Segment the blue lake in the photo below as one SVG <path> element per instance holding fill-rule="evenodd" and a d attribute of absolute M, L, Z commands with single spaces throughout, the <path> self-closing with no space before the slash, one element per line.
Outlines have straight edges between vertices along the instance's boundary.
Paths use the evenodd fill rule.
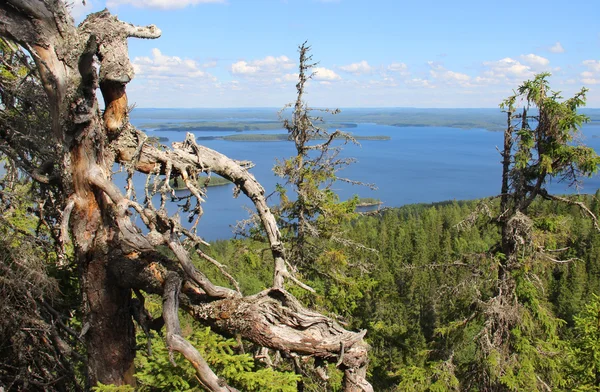
<path fill-rule="evenodd" d="M 372 124 L 360 124 L 348 130 L 360 136 L 379 135 L 391 136 L 391 140 L 362 140 L 360 146 L 345 145 L 342 156 L 356 158 L 357 162 L 338 174 L 343 177 L 376 185 L 378 189 L 374 191 L 364 187 L 340 183 L 335 186 L 342 199 L 348 198 L 355 194 L 364 197 L 378 198 L 388 207 L 396 207 L 412 203 L 425 203 L 449 200 L 464 200 L 496 195 L 500 192 L 501 158 L 497 149 L 502 145 L 502 133 L 478 129 L 465 130 L 441 127 L 397 127 Z M 256 166 L 250 170 L 266 190 L 266 194 L 270 194 L 281 180 L 271 172 L 276 160 L 293 156 L 295 150 L 292 143 L 284 141 L 254 142 L 240 142 L 220 140 L 202 140 L 198 142 L 234 159 L 251 160 Z M 247 208 L 252 208 L 252 204 L 242 195 L 234 200 L 232 185 L 209 188 L 202 218 L 197 232 L 207 240 L 232 238 L 232 227 L 238 221 L 248 217 Z M 585 143 L 600 152 L 600 124 L 592 123 L 584 126 Z M 163 136 L 169 139 L 168 144 L 185 139 L 185 132 L 147 130 L 148 136 Z M 585 179 L 581 193 L 594 193 L 600 186 L 600 177 Z M 569 188 L 564 184 L 551 184 L 550 189 L 556 193 L 576 193 L 576 189 Z M 161 122 L 158 113 L 151 118 L 134 117 L 131 122 L 135 125 L 151 122 Z M 211 131 L 194 132 L 196 136 L 224 136 L 235 132 Z M 247 133 L 285 133 L 283 129 L 276 131 L 247 131 Z"/>

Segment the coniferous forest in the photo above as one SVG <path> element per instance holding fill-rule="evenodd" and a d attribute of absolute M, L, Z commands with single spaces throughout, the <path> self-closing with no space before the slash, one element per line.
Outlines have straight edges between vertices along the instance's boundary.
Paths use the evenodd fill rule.
<path fill-rule="evenodd" d="M 0 179 L 0 391 L 479 391 L 600 391 L 600 194 L 556 195 L 549 191 L 549 184 L 558 181 L 574 185 L 597 172 L 600 156 L 578 141 L 581 128 L 589 119 L 581 110 L 587 100 L 585 88 L 566 98 L 553 90 L 546 72 L 521 82 L 499 105 L 504 120 L 497 196 L 477 200 L 440 202 L 358 212 L 365 199 L 341 199 L 334 186 L 341 181 L 372 188 L 340 174 L 355 162 L 341 153 L 344 146 L 359 142 L 349 132 L 324 126 L 324 117 L 336 116 L 340 110 L 313 108 L 305 98 L 317 66 L 308 43 L 300 44 L 296 99 L 279 113 L 294 155 L 272 162 L 278 185 L 266 191 L 253 176 L 251 161 L 234 160 L 197 142 L 193 133 L 168 147 L 130 124 L 126 88 L 134 73 L 127 50 L 126 38 L 158 38 L 161 33 L 156 26 L 139 27 L 123 22 L 106 10 L 90 15 L 77 27 L 62 1 L 8 0 L 0 4 L 0 158 L 4 167 Z M 212 173 L 252 202 L 256 213 L 238 225 L 236 238 L 208 243 L 196 233 Z M 115 184 L 117 171 L 126 178 L 124 188 Z M 141 190 L 133 182 L 140 176 L 146 176 Z"/>

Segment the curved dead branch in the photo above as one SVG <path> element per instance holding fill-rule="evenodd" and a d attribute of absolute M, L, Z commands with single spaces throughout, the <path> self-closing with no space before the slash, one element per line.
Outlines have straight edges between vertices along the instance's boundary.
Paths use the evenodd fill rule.
<path fill-rule="evenodd" d="M 261 346 L 289 353 L 294 353 L 325 360 L 336 364 L 345 371 L 346 391 L 373 391 L 366 379 L 368 345 L 363 340 L 366 330 L 357 333 L 346 330 L 332 319 L 304 308 L 294 297 L 285 290 L 273 288 L 255 295 L 186 306 L 191 314 L 197 319 L 209 325 L 215 330 L 227 335 L 237 333 L 242 337 Z"/>
<path fill-rule="evenodd" d="M 284 247 L 281 241 L 281 235 L 277 226 L 275 218 L 267 204 L 264 189 L 249 171 L 235 161 L 220 153 L 204 146 L 196 144 L 194 134 L 188 133 L 184 142 L 178 143 L 173 143 L 173 150 L 162 150 L 148 144 L 144 144 L 135 165 L 136 170 L 149 174 L 155 171 L 158 164 L 161 173 L 167 173 L 167 168 L 171 168 L 173 174 L 184 174 L 189 177 L 188 173 L 213 172 L 233 182 L 254 204 L 268 239 L 275 264 L 273 288 L 283 288 L 284 279 L 287 278 L 307 290 L 314 292 L 313 289 L 296 279 L 288 270 L 285 261 Z M 139 146 L 140 132 L 131 127 L 125 130 L 117 142 L 117 160 L 122 163 L 132 161 L 135 153 Z M 191 192 L 195 193 L 195 189 L 189 186 L 190 181 L 186 181 L 186 185 Z"/>
<path fill-rule="evenodd" d="M 208 390 L 216 392 L 230 392 L 237 391 L 236 389 L 228 386 L 224 380 L 219 378 L 210 368 L 207 363 L 198 351 L 188 341 L 183 338 L 178 316 L 179 302 L 179 293 L 182 281 L 180 277 L 172 272 L 167 275 L 164 287 L 163 302 L 163 316 L 167 332 L 166 337 L 167 346 L 170 350 L 174 350 L 179 352 L 192 364 L 196 371 L 201 382 Z"/>

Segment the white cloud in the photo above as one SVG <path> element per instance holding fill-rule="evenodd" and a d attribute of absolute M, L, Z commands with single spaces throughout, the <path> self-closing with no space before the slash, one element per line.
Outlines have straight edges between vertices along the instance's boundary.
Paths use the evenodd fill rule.
<path fill-rule="evenodd" d="M 445 69 L 441 64 L 430 61 L 428 63 L 431 68 L 432 68 L 429 73 L 433 79 L 439 80 L 445 82 L 449 84 L 454 84 L 467 85 L 471 78 L 469 75 Z"/>
<path fill-rule="evenodd" d="M 549 48 L 549 51 L 553 53 L 564 53 L 565 51 L 565 50 L 561 44 L 561 43 L 557 41 L 554 45 Z"/>
<path fill-rule="evenodd" d="M 219 82 L 217 78 L 202 68 L 202 64 L 192 59 L 164 54 L 159 48 L 154 48 L 149 56 L 135 57 L 132 62 L 136 76 L 128 86 L 128 97 L 130 101 L 135 103 L 142 107 L 194 107 L 211 105 L 215 96 L 220 95 L 224 91 L 232 91 L 235 87 L 233 82 Z"/>
<path fill-rule="evenodd" d="M 478 76 L 473 79 L 474 83 L 478 84 L 479 85 L 488 85 L 497 84 L 500 82 L 499 80 L 492 77 L 480 76 Z"/>
<path fill-rule="evenodd" d="M 404 63 L 391 63 L 387 68 L 387 70 L 401 74 L 401 75 L 408 74 L 408 66 Z"/>
<path fill-rule="evenodd" d="M 466 74 L 452 71 L 448 70 L 447 70 L 442 73 L 442 76 L 444 79 L 457 81 L 462 82 L 470 80 L 470 76 Z"/>
<path fill-rule="evenodd" d="M 340 80 L 341 78 L 339 75 L 332 70 L 322 67 L 317 67 L 315 68 L 314 69 L 314 75 L 313 79 L 320 81 L 329 81 Z"/>
<path fill-rule="evenodd" d="M 117 7 L 121 5 L 131 5 L 137 8 L 153 8 L 166 10 L 167 9 L 180 9 L 192 5 L 211 3 L 225 3 L 225 0 L 107 0 L 106 7 Z"/>
<path fill-rule="evenodd" d="M 585 60 L 584 62 L 583 60 L 583 65 L 585 65 L 589 69 L 594 72 L 600 72 L 600 60 Z"/>
<path fill-rule="evenodd" d="M 424 79 L 420 78 L 415 78 L 408 80 L 405 82 L 407 86 L 411 87 L 428 88 L 435 88 L 435 86 L 431 84 L 429 80 Z"/>
<path fill-rule="evenodd" d="M 581 78 L 581 81 L 585 84 L 600 84 L 600 78 L 596 78 L 594 73 L 589 71 L 585 71 L 580 74 Z"/>
<path fill-rule="evenodd" d="M 218 64 L 216 60 L 210 60 L 202 64 L 202 68 L 213 68 L 217 67 Z"/>
<path fill-rule="evenodd" d="M 260 69 L 256 66 L 249 65 L 246 61 L 239 61 L 231 65 L 231 72 L 234 74 L 240 74 L 244 75 L 253 74 L 257 73 Z"/>
<path fill-rule="evenodd" d="M 534 74 L 530 66 L 525 65 L 516 60 L 508 57 L 500 60 L 484 62 L 483 65 L 489 69 L 484 73 L 484 77 L 494 79 L 507 79 L 505 78 L 514 79 L 516 78 L 521 79 L 525 79 L 533 76 Z"/>
<path fill-rule="evenodd" d="M 244 76 L 258 76 L 275 75 L 295 67 L 294 63 L 289 58 L 285 56 L 273 57 L 275 56 L 268 56 L 263 59 L 248 61 L 241 60 L 233 64 L 230 69 L 232 74 Z"/>
<path fill-rule="evenodd" d="M 214 79 L 212 76 L 200 69 L 196 61 L 189 59 L 185 59 L 175 56 L 170 56 L 164 55 L 159 49 L 155 48 L 152 51 L 152 57 L 136 57 L 132 62 L 136 75 L 141 77 L 157 79 L 178 78 L 207 78 Z"/>
<path fill-rule="evenodd" d="M 581 63 L 589 70 L 580 73 L 581 82 L 585 84 L 590 85 L 600 84 L 600 60 L 586 60 Z"/>
<path fill-rule="evenodd" d="M 600 84 L 600 79 L 592 78 L 583 78 L 582 81 L 584 83 L 590 85 Z"/>
<path fill-rule="evenodd" d="M 363 60 L 362 61 L 339 67 L 341 70 L 349 73 L 358 74 L 356 75 L 362 74 L 369 73 L 373 71 L 373 68 L 369 65 L 367 61 Z"/>
<path fill-rule="evenodd" d="M 280 77 L 276 77 L 274 80 L 278 83 L 287 82 L 297 82 L 298 80 L 298 76 L 300 76 L 296 73 L 287 73 L 289 74 L 284 74 L 284 75 Z"/>
<path fill-rule="evenodd" d="M 524 62 L 532 67 L 536 69 L 540 69 L 548 66 L 548 65 L 550 61 L 547 59 L 543 57 L 533 54 L 530 54 L 526 55 L 522 55 L 520 56 L 523 61 Z"/>

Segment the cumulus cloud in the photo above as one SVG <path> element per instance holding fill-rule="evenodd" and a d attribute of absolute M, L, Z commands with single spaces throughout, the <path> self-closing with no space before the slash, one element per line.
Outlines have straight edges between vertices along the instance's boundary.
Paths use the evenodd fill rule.
<path fill-rule="evenodd" d="M 590 85 L 591 84 L 600 84 L 600 60 L 586 60 L 582 63 L 587 69 L 587 71 L 582 72 L 580 75 L 582 83 Z"/>
<path fill-rule="evenodd" d="M 441 64 L 435 62 L 429 61 L 428 63 L 431 68 L 430 72 L 429 72 L 432 78 L 441 81 L 445 82 L 449 84 L 458 84 L 463 85 L 468 84 L 471 78 L 469 75 L 445 69 Z"/>
<path fill-rule="evenodd" d="M 402 74 L 407 74 L 408 72 L 408 66 L 404 63 L 391 63 L 387 68 L 388 71 L 395 72 Z"/>
<path fill-rule="evenodd" d="M 248 61 L 242 60 L 238 61 L 232 65 L 230 70 L 232 74 L 237 75 L 250 77 L 259 76 L 278 74 L 295 67 L 295 65 L 288 57 L 284 56 L 275 57 L 273 56 L 268 56 L 263 59 Z"/>
<path fill-rule="evenodd" d="M 137 76 L 156 79 L 179 78 L 213 78 L 211 75 L 201 70 L 196 61 L 189 59 L 185 59 L 175 56 L 168 56 L 163 54 L 157 47 L 152 50 L 152 57 L 135 57 L 132 63 Z"/>
<path fill-rule="evenodd" d="M 554 45 L 549 48 L 549 51 L 553 53 L 564 53 L 565 51 L 565 50 L 561 44 L 561 43 L 557 41 Z"/>
<path fill-rule="evenodd" d="M 245 61 L 239 61 L 231 65 L 231 72 L 234 74 L 239 74 L 243 75 L 254 74 L 258 72 L 259 71 L 259 67 L 250 65 Z"/>
<path fill-rule="evenodd" d="M 214 68 L 218 66 L 217 60 L 210 60 L 202 64 L 202 67 L 205 68 Z"/>
<path fill-rule="evenodd" d="M 442 79 L 454 81 L 463 82 L 470 80 L 470 76 L 466 74 L 452 71 L 448 70 L 443 71 L 445 72 L 439 73 Z"/>
<path fill-rule="evenodd" d="M 225 3 L 225 0 L 107 0 L 106 7 L 117 7 L 121 5 L 131 5 L 137 8 L 153 8 L 166 10 L 167 9 L 180 9 L 192 5 L 211 3 Z"/>
<path fill-rule="evenodd" d="M 318 67 L 314 68 L 314 74 L 315 72 L 313 79 L 320 81 L 331 81 L 340 80 L 341 78 L 339 75 L 332 70 L 322 67 Z"/>
<path fill-rule="evenodd" d="M 298 80 L 298 76 L 300 76 L 296 73 L 289 73 L 279 77 L 275 78 L 275 80 L 277 83 L 286 82 L 297 82 Z"/>
<path fill-rule="evenodd" d="M 217 78 L 202 68 L 202 64 L 193 59 L 165 54 L 155 47 L 148 56 L 136 57 L 131 61 L 137 77 L 128 85 L 128 96 L 130 100 L 142 107 L 191 107 L 201 105 L 210 105 L 212 101 L 209 97 L 213 97 L 224 90 L 232 90 L 228 85 L 219 82 Z"/>
<path fill-rule="evenodd" d="M 484 77 L 488 79 L 515 79 L 513 78 L 524 79 L 533 76 L 534 72 L 532 71 L 531 67 L 520 63 L 521 62 L 508 57 L 497 61 L 492 61 L 484 62 L 483 65 L 489 69 L 484 72 Z"/>
<path fill-rule="evenodd" d="M 600 78 L 597 78 L 595 74 L 591 72 L 587 71 L 580 73 L 581 77 L 581 81 L 585 84 L 600 84 Z"/>
<path fill-rule="evenodd" d="M 406 85 L 410 87 L 427 88 L 435 88 L 435 86 L 431 84 L 429 80 L 420 78 L 415 78 L 411 79 L 405 81 Z"/>
<path fill-rule="evenodd" d="M 367 61 L 363 60 L 362 61 L 339 67 L 342 71 L 359 75 L 359 74 L 363 74 L 372 72 L 373 68 L 369 65 Z"/>
<path fill-rule="evenodd" d="M 584 65 L 591 71 L 596 72 L 600 72 L 600 60 L 587 60 L 583 61 L 583 65 Z"/>
<path fill-rule="evenodd" d="M 523 61 L 524 62 L 529 65 L 533 68 L 536 69 L 540 69 L 548 66 L 548 65 L 550 61 L 547 59 L 543 57 L 533 54 L 528 54 L 526 55 L 522 55 L 520 56 Z"/>

